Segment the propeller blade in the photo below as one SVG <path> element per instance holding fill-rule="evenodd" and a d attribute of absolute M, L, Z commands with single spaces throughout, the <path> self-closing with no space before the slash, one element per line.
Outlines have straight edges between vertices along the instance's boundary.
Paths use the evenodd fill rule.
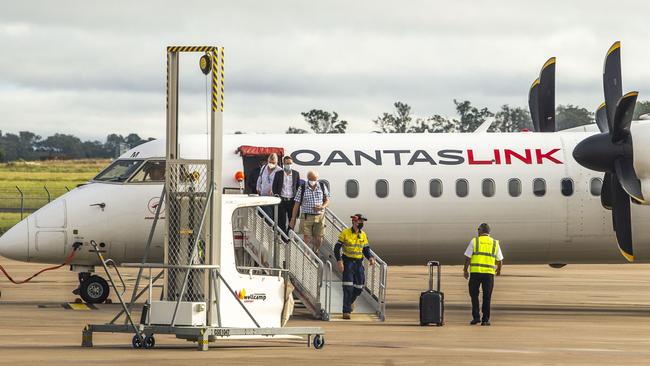
<path fill-rule="evenodd" d="M 608 132 L 609 130 L 609 126 L 607 120 L 607 114 L 606 105 L 603 101 L 603 103 L 601 103 L 597 110 L 595 114 L 596 118 L 596 123 L 601 133 L 602 132 Z"/>
<path fill-rule="evenodd" d="M 610 131 L 612 142 L 616 143 L 621 142 L 630 134 L 630 127 L 636 102 L 638 96 L 638 92 L 629 92 L 620 99 L 617 104 L 612 127 Z"/>
<path fill-rule="evenodd" d="M 539 110 L 538 115 L 541 132 L 556 132 L 555 119 L 555 68 L 556 58 L 552 56 L 544 65 L 540 73 L 539 81 Z"/>
<path fill-rule="evenodd" d="M 625 157 L 621 157 L 614 162 L 615 170 L 618 181 L 627 194 L 637 201 L 644 202 L 640 181 L 639 180 L 634 169 L 632 158 Z"/>
<path fill-rule="evenodd" d="M 631 225 L 630 200 L 628 195 L 618 182 L 615 176 L 612 180 L 614 199 L 614 206 L 612 212 L 613 225 L 616 235 L 618 246 L 621 253 L 628 261 L 632 262 L 634 260 Z"/>
<path fill-rule="evenodd" d="M 605 174 L 601 188 L 601 203 L 604 208 L 608 210 L 612 210 L 613 205 L 612 196 L 612 177 L 611 173 L 607 172 Z"/>
<path fill-rule="evenodd" d="M 607 111 L 607 119 L 611 130 L 615 115 L 616 105 L 622 95 L 621 55 L 620 52 L 620 42 L 616 41 L 609 49 L 606 56 L 603 71 L 603 82 L 605 102 Z"/>
<path fill-rule="evenodd" d="M 538 77 L 533 83 L 530 88 L 529 93 L 529 98 L 528 100 L 530 113 L 535 132 L 540 132 L 539 117 L 539 86 L 540 80 Z"/>

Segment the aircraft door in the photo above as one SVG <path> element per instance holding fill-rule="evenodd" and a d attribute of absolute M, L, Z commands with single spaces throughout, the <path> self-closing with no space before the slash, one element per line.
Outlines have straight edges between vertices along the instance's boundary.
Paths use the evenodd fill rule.
<path fill-rule="evenodd" d="M 30 236 L 29 245 L 29 259 L 42 262 L 57 262 L 64 256 L 70 247 L 68 241 L 66 207 L 66 199 L 58 199 L 39 210 L 34 214 L 28 217 L 28 224 Z"/>
<path fill-rule="evenodd" d="M 75 262 L 79 264 L 94 264 L 98 262 L 97 256 L 90 242 L 93 240 L 97 243 L 101 252 L 105 254 L 109 253 L 111 242 L 110 238 L 111 232 L 111 223 L 110 216 L 113 209 L 113 200 L 108 199 L 112 196 L 117 198 L 114 191 L 119 185 L 101 184 L 90 184 L 78 188 L 69 195 L 67 211 L 70 219 L 70 224 L 68 228 L 72 243 L 77 242 L 83 243 L 81 250 L 75 257 Z"/>
<path fill-rule="evenodd" d="M 244 194 L 253 194 L 257 193 L 256 190 L 257 179 L 259 176 L 260 169 L 267 161 L 269 155 L 273 153 L 277 153 L 279 161 L 278 162 L 281 166 L 282 158 L 284 155 L 284 149 L 277 147 L 263 147 L 242 145 L 238 148 L 238 152 L 242 158 L 243 168 L 245 176 Z"/>

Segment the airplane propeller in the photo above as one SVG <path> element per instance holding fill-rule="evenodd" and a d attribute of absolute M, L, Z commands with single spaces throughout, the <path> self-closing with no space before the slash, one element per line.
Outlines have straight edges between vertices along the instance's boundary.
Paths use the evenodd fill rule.
<path fill-rule="evenodd" d="M 556 58 L 552 57 L 546 61 L 541 70 L 539 76 L 532 84 L 529 91 L 529 108 L 535 132 L 556 132 L 555 117 L 555 68 Z"/>
<path fill-rule="evenodd" d="M 632 162 L 634 157 L 630 127 L 637 98 L 639 92 L 632 92 L 622 95 L 620 50 L 620 42 L 615 42 L 608 51 L 605 60 L 603 75 L 603 81 L 605 102 L 600 105 L 596 113 L 596 122 L 601 133 L 589 137 L 580 142 L 574 149 L 573 156 L 576 161 L 586 168 L 605 173 L 601 191 L 601 204 L 607 209 L 612 210 L 613 228 L 615 232 L 619 248 L 624 257 L 629 261 L 634 261 L 631 223 L 630 198 L 637 202 L 644 202 L 641 186 Z"/>

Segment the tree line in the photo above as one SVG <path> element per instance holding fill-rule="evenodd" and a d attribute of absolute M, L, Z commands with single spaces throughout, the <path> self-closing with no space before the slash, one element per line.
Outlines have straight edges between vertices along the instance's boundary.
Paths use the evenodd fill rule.
<path fill-rule="evenodd" d="M 446 117 L 439 115 L 420 117 L 414 115 L 411 106 L 403 102 L 394 102 L 392 111 L 380 114 L 373 121 L 376 133 L 431 133 L 472 132 L 489 118 L 494 118 L 489 131 L 494 132 L 513 132 L 525 129 L 533 130 L 532 122 L 529 111 L 525 108 L 503 105 L 495 113 L 486 108 L 476 107 L 466 100 L 453 100 L 456 116 Z M 134 132 L 125 136 L 110 133 L 104 142 L 96 140 L 83 141 L 74 135 L 57 133 L 45 138 L 28 131 L 22 131 L 16 134 L 0 132 L 0 162 L 19 160 L 70 159 L 95 158 L 115 158 L 125 151 L 154 138 L 143 139 Z M 349 122 L 340 117 L 337 112 L 314 109 L 301 114 L 309 130 L 297 127 L 288 127 L 286 134 L 318 133 L 326 134 L 333 133 L 346 133 Z M 556 106 L 556 125 L 559 130 L 595 123 L 594 112 L 582 107 L 569 104 Z M 640 115 L 650 113 L 650 101 L 639 101 L 635 109 L 633 119 L 639 119 Z"/>
<path fill-rule="evenodd" d="M 134 132 L 125 136 L 117 134 L 109 134 L 104 142 L 93 140 L 84 141 L 72 135 L 57 133 L 45 138 L 28 131 L 21 131 L 17 134 L 0 132 L 0 161 L 31 160 L 70 159 L 99 158 L 113 158 L 127 150 L 146 142 L 153 140 L 153 138 L 143 139 Z"/>
<path fill-rule="evenodd" d="M 426 132 L 433 133 L 472 132 L 490 117 L 494 119 L 488 132 L 514 132 L 526 129 L 533 130 L 532 122 L 529 111 L 525 108 L 502 105 L 498 111 L 493 112 L 486 108 L 479 108 L 472 105 L 470 101 L 459 101 L 454 99 L 456 117 L 445 117 L 437 114 L 429 117 L 418 117 L 413 114 L 411 106 L 399 101 L 393 104 L 394 109 L 390 112 L 384 112 L 373 120 L 377 133 L 421 133 Z M 314 133 L 346 133 L 348 122 L 340 118 L 338 113 L 314 109 L 308 112 L 301 113 L 309 129 Z M 556 125 L 559 130 L 595 123 L 595 113 L 585 108 L 570 104 L 556 106 Z M 637 120 L 641 114 L 650 113 L 650 101 L 639 101 L 636 106 L 633 119 Z M 286 130 L 286 134 L 297 134 L 310 133 L 305 129 L 291 126 Z"/>

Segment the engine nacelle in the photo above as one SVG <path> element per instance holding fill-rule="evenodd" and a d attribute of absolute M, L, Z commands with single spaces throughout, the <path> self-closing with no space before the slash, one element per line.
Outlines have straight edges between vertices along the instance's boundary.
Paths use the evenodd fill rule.
<path fill-rule="evenodd" d="M 635 121 L 631 126 L 631 132 L 633 147 L 633 159 L 635 172 L 641 183 L 641 188 L 645 202 L 642 203 L 650 206 L 650 121 Z"/>

